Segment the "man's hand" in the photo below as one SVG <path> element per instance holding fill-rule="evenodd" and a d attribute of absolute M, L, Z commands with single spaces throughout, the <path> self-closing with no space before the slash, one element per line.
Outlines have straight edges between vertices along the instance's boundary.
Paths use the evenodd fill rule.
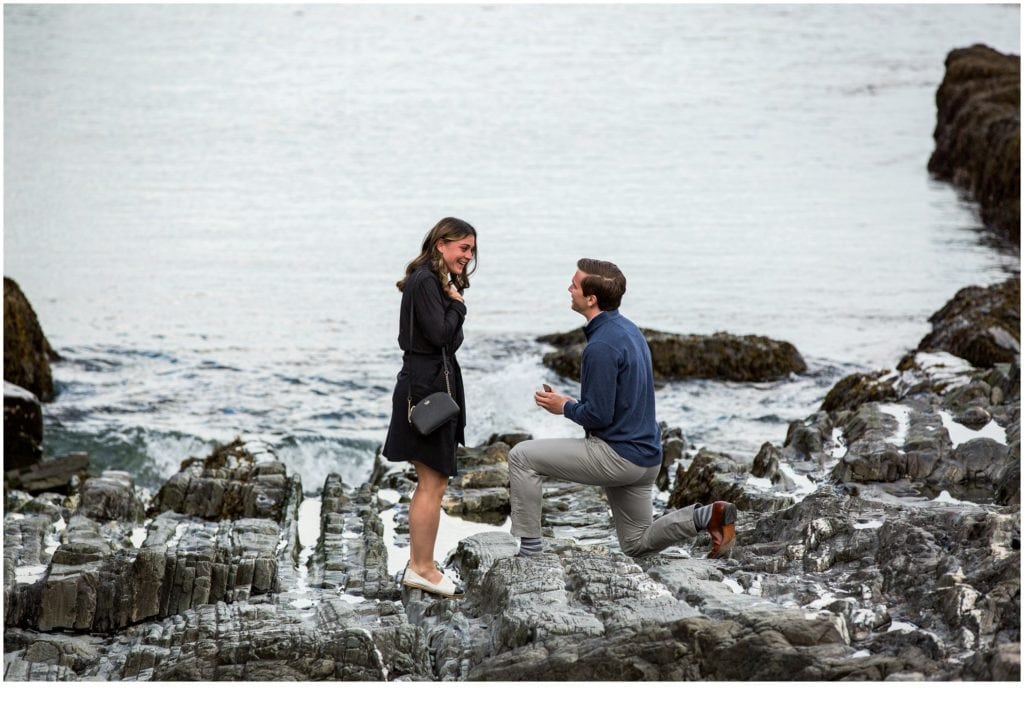
<path fill-rule="evenodd" d="M 562 415 L 564 406 L 569 401 L 573 401 L 572 397 L 552 391 L 546 391 L 542 390 L 535 392 L 535 403 L 542 408 L 553 414 Z"/>

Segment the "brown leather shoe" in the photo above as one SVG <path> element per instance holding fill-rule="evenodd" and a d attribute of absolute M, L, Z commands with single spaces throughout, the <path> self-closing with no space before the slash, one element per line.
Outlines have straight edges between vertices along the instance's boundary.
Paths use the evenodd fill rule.
<path fill-rule="evenodd" d="M 712 539 L 712 547 L 706 558 L 724 558 L 729 554 L 735 542 L 735 532 L 736 508 L 734 504 L 723 501 L 717 501 L 713 504 L 711 517 L 707 527 Z"/>

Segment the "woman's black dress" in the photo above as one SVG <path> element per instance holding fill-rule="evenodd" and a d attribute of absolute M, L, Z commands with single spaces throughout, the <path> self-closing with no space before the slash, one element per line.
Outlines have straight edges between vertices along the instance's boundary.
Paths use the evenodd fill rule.
<path fill-rule="evenodd" d="M 393 395 L 391 420 L 382 453 L 391 462 L 412 461 L 420 462 L 449 477 L 457 474 L 456 459 L 456 444 L 465 444 L 464 431 L 466 420 L 465 398 L 461 373 L 455 354 L 463 341 L 463 325 L 467 311 L 465 304 L 450 298 L 443 291 L 439 280 L 428 263 L 414 269 L 404 288 L 400 308 L 399 346 L 404 351 L 402 368 L 398 375 Z M 413 404 L 433 392 L 446 390 L 441 351 L 446 347 L 451 391 L 460 408 L 460 415 L 428 436 L 419 435 L 408 421 L 408 398 L 410 389 Z M 410 317 L 415 304 L 415 328 L 410 343 Z"/>

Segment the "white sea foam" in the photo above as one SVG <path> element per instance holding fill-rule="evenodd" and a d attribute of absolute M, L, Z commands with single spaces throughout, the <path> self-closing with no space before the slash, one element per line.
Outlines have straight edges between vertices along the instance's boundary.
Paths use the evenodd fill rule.
<path fill-rule="evenodd" d="M 835 602 L 837 599 L 831 592 L 825 592 L 822 596 L 806 605 L 806 608 L 810 608 L 819 610 Z"/>
<path fill-rule="evenodd" d="M 840 459 L 846 455 L 848 449 L 846 444 L 844 435 L 841 429 L 837 427 L 834 427 L 831 435 L 832 446 L 829 452 L 830 456 L 835 459 Z"/>
<path fill-rule="evenodd" d="M 935 497 L 932 501 L 940 503 L 957 504 L 971 503 L 954 498 L 947 490 L 942 490 L 939 495 Z"/>
<path fill-rule="evenodd" d="M 748 475 L 746 478 L 746 484 L 763 490 L 769 491 L 774 487 L 770 479 L 766 477 L 757 477 L 753 475 Z"/>
<path fill-rule="evenodd" d="M 152 519 L 146 521 L 143 526 L 135 527 L 132 529 L 131 542 L 135 548 L 141 548 L 147 536 L 147 527 L 151 520 Z"/>
<path fill-rule="evenodd" d="M 817 490 L 817 484 L 812 481 L 805 475 L 798 473 L 787 463 L 780 462 L 779 469 L 790 481 L 795 486 L 789 493 L 801 499 Z"/>
<path fill-rule="evenodd" d="M 17 583 L 31 584 L 39 580 L 47 570 L 47 565 L 42 564 L 38 565 L 30 565 L 17 567 L 15 573 Z"/>
<path fill-rule="evenodd" d="M 1003 445 L 1007 444 L 1006 430 L 994 420 L 990 420 L 985 426 L 978 430 L 971 429 L 953 420 L 951 414 L 945 410 L 939 412 L 943 425 L 947 431 L 954 447 L 976 438 L 989 438 Z"/>
<path fill-rule="evenodd" d="M 743 594 L 744 590 L 743 586 L 736 580 L 730 577 L 726 577 L 721 581 L 727 586 L 731 589 L 733 593 L 738 594 Z"/>
<path fill-rule="evenodd" d="M 910 424 L 910 415 L 911 411 L 908 407 L 897 404 L 888 403 L 878 405 L 879 410 L 894 417 L 897 422 L 897 428 L 895 434 L 886 438 L 886 442 L 890 443 L 901 450 L 905 444 Z"/>
<path fill-rule="evenodd" d="M 378 499 L 384 503 L 389 505 L 393 505 L 399 503 L 401 499 L 401 493 L 393 489 L 379 489 L 377 493 Z"/>
<path fill-rule="evenodd" d="M 315 547 L 320 534 L 321 497 L 304 497 L 299 507 L 298 522 L 298 533 L 300 543 L 305 547 Z"/>
<path fill-rule="evenodd" d="M 53 525 L 51 531 L 46 535 L 44 553 L 49 556 L 53 555 L 61 543 L 61 533 L 66 529 L 67 525 L 63 518 L 59 518 Z"/>

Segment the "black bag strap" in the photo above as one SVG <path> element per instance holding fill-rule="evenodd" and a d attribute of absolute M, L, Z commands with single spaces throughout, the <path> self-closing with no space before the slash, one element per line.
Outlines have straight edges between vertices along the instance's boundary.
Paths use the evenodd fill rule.
<path fill-rule="evenodd" d="M 415 300 L 414 295 L 410 292 L 409 298 L 410 306 L 409 345 L 409 352 L 412 353 L 413 343 L 413 332 L 415 325 Z M 450 386 L 449 373 L 449 369 L 447 360 L 446 345 L 442 347 L 442 360 L 445 377 L 447 393 L 454 399 Z M 407 393 L 408 417 L 411 424 L 412 401 L 411 403 L 411 381 Z"/>

